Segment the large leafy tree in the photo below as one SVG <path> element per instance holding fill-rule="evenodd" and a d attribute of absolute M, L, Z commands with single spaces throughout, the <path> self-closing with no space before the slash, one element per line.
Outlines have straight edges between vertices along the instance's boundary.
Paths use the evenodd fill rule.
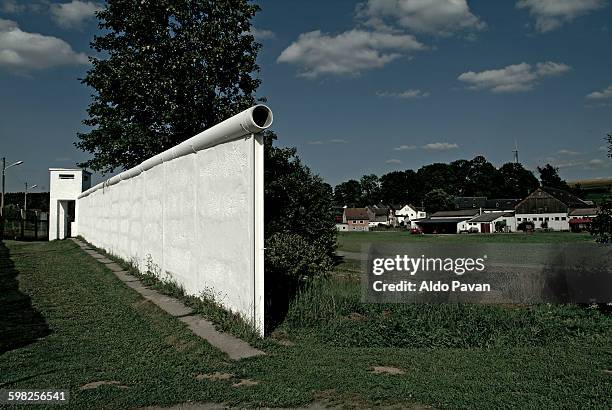
<path fill-rule="evenodd" d="M 261 82 L 254 76 L 258 69 L 256 59 L 259 46 L 250 33 L 251 19 L 260 8 L 246 0 L 108 0 L 105 8 L 97 13 L 101 35 L 95 37 L 90 46 L 100 54 L 91 58 L 92 66 L 82 82 L 94 89 L 85 124 L 93 129 L 88 132 L 78 134 L 76 146 L 92 155 L 91 159 L 81 164 L 97 171 L 110 172 L 118 168 L 129 168 L 252 105 L 256 101 L 253 95 Z"/>
<path fill-rule="evenodd" d="M 422 166 L 417 172 L 417 176 L 421 183 L 421 190 L 420 195 L 422 196 L 435 189 L 441 189 L 450 194 L 457 194 L 456 176 L 453 169 L 449 164 L 439 163 L 433 163 L 433 164 Z"/>
<path fill-rule="evenodd" d="M 399 204 L 404 205 L 418 200 L 419 183 L 416 174 L 413 170 L 407 170 L 403 171 L 392 171 L 380 177 L 380 188 L 382 201 L 389 204 Z"/>
<path fill-rule="evenodd" d="M 361 189 L 362 193 L 362 202 L 366 205 L 370 205 L 378 203 L 380 200 L 380 182 L 378 177 L 374 174 L 370 174 L 368 175 L 363 175 L 360 180 Z"/>
<path fill-rule="evenodd" d="M 464 181 L 465 190 L 464 195 L 469 196 L 479 196 L 492 197 L 497 196 L 498 187 L 500 183 L 500 179 L 498 171 L 484 156 L 478 156 L 469 162 L 469 166 Z"/>
<path fill-rule="evenodd" d="M 455 208 L 453 197 L 446 192 L 442 189 L 434 189 L 424 195 L 424 206 L 428 213 L 434 213 L 440 211 L 451 210 Z"/>
<path fill-rule="evenodd" d="M 539 182 L 532 172 L 524 168 L 521 164 L 515 163 L 506 163 L 500 167 L 499 172 L 501 181 L 499 197 L 506 198 L 516 198 L 520 199 L 525 197 L 539 186 Z"/>
<path fill-rule="evenodd" d="M 266 273 L 265 278 L 266 300 L 266 323 L 270 330 L 283 319 L 292 298 L 299 286 L 315 276 L 324 275 L 330 271 L 334 263 L 334 252 L 336 244 L 336 231 L 334 219 L 333 196 L 331 187 L 318 176 L 312 173 L 297 157 L 295 148 L 280 148 L 273 146 L 274 134 L 267 131 L 265 153 L 265 201 Z"/>
<path fill-rule="evenodd" d="M 334 202 L 338 205 L 347 206 L 351 207 L 360 205 L 362 201 L 362 191 L 360 182 L 356 180 L 351 179 L 351 180 L 338 184 L 334 189 Z"/>
<path fill-rule="evenodd" d="M 560 177 L 558 173 L 559 169 L 549 164 L 547 164 L 542 167 L 537 167 L 537 170 L 540 176 L 540 180 L 542 185 L 546 187 L 555 188 L 569 191 L 570 189 L 566 182 Z"/>

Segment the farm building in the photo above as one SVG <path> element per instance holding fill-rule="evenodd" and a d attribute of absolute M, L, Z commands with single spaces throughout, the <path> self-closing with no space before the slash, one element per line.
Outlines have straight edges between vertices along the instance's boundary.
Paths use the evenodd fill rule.
<path fill-rule="evenodd" d="M 488 212 L 477 216 L 460 224 L 459 230 L 460 232 L 465 231 L 483 233 L 492 233 L 498 231 L 497 227 L 500 227 L 499 231 L 508 232 L 512 232 L 516 230 L 516 226 L 514 212 Z"/>
<path fill-rule="evenodd" d="M 412 221 L 412 223 L 421 229 L 425 233 L 438 233 L 451 234 L 458 233 L 463 225 L 461 224 L 480 214 L 480 209 L 462 209 L 464 210 L 442 211 L 437 212 L 426 218 Z"/>
<path fill-rule="evenodd" d="M 559 189 L 544 187 L 538 188 L 516 206 L 515 211 L 516 222 L 518 226 L 523 222 L 532 222 L 536 228 L 549 229 L 559 231 L 568 231 L 570 228 L 568 214 L 574 209 L 579 209 L 592 208 L 589 204 L 570 193 Z"/>
<path fill-rule="evenodd" d="M 587 230 L 590 228 L 592 221 L 597 215 L 598 209 L 596 208 L 577 208 L 571 210 L 568 214 L 570 230 L 574 232 L 579 232 Z"/>

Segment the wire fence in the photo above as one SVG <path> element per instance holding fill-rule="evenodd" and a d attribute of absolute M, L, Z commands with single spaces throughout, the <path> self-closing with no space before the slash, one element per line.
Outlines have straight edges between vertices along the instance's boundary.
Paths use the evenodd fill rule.
<path fill-rule="evenodd" d="M 43 212 L 28 212 L 25 214 L 22 212 L 18 213 L 8 212 L 4 221 L 4 232 L 3 239 L 26 240 L 48 240 L 49 231 L 48 214 Z"/>

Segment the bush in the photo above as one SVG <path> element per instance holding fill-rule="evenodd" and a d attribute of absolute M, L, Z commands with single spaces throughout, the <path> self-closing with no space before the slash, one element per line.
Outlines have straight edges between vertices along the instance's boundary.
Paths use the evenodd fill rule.
<path fill-rule="evenodd" d="M 290 302 L 302 283 L 311 278 L 328 273 L 333 267 L 337 231 L 335 227 L 332 188 L 300 162 L 295 148 L 280 148 L 272 146 L 276 136 L 268 131 L 265 135 L 265 205 L 266 269 L 265 278 L 266 300 L 266 324 L 270 326 L 267 331 L 284 319 Z"/>
<path fill-rule="evenodd" d="M 612 242 L 612 197 L 606 197 L 601 203 L 597 216 L 593 219 L 590 230 L 591 235 L 595 236 L 597 242 L 607 244 Z"/>
<path fill-rule="evenodd" d="M 318 276 L 322 276 L 329 272 L 333 267 L 333 262 L 331 258 L 325 254 L 325 249 L 323 245 L 317 241 L 311 242 L 304 237 L 298 234 L 288 233 L 276 233 L 266 240 L 266 252 L 268 267 L 266 273 L 275 276 L 275 277 L 297 282 L 303 282 L 311 278 Z"/>

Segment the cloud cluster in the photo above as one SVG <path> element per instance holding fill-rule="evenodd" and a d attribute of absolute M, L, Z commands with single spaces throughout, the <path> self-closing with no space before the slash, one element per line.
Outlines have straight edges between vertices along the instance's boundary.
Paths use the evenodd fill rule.
<path fill-rule="evenodd" d="M 458 144 L 454 143 L 442 142 L 436 142 L 434 143 L 429 143 L 422 146 L 422 149 L 428 150 L 439 151 L 447 151 L 459 148 Z"/>
<path fill-rule="evenodd" d="M 410 99 L 419 99 L 428 97 L 430 94 L 429 92 L 425 92 L 419 89 L 410 89 L 403 91 L 399 92 L 381 91 L 377 91 L 376 94 L 379 97 L 387 98 Z"/>
<path fill-rule="evenodd" d="M 581 159 L 562 161 L 556 162 L 555 166 L 561 169 L 568 168 L 579 168 L 585 170 L 595 170 L 609 167 L 609 161 L 605 161 L 599 158 L 595 158 L 591 159 Z"/>
<path fill-rule="evenodd" d="M 461 81 L 467 83 L 470 89 L 479 90 L 485 89 L 497 93 L 506 93 L 527 91 L 532 89 L 537 83 L 539 79 L 546 77 L 560 75 L 572 69 L 567 64 L 550 62 L 538 63 L 534 66 L 525 62 L 518 64 L 510 65 L 500 69 L 496 69 L 479 72 L 470 71 L 461 74 L 458 78 Z"/>
<path fill-rule="evenodd" d="M 328 143 L 335 144 L 344 144 L 348 143 L 348 140 L 344 139 L 336 138 L 332 138 L 334 139 L 324 140 L 311 140 L 307 142 L 307 144 L 312 145 L 323 145 Z"/>
<path fill-rule="evenodd" d="M 425 150 L 438 151 L 446 151 L 455 149 L 459 148 L 459 145 L 455 143 L 443 142 L 432 142 L 434 143 L 423 144 L 420 148 Z M 413 150 L 418 147 L 415 145 L 401 145 L 393 149 L 396 151 L 402 151 Z"/>
<path fill-rule="evenodd" d="M 596 91 L 591 93 L 586 96 L 587 99 L 596 100 L 600 100 L 612 98 L 612 85 L 601 91 Z"/>
<path fill-rule="evenodd" d="M 487 25 L 470 11 L 467 0 L 370 0 L 359 5 L 357 15 L 365 20 L 365 24 L 378 30 L 394 31 L 400 28 L 414 32 L 443 36 L 448 36 L 464 30 L 483 30 Z"/>
<path fill-rule="evenodd" d="M 548 32 L 556 29 L 565 23 L 571 21 L 580 16 L 605 6 L 606 4 L 605 0 L 519 0 L 515 6 L 520 9 L 527 9 L 532 16 L 536 18 L 536 30 L 542 33 Z"/>
<path fill-rule="evenodd" d="M 416 149 L 416 146 L 414 145 L 401 145 L 399 146 L 394 148 L 395 151 L 400 151 L 411 150 Z"/>
<path fill-rule="evenodd" d="M 562 149 L 556 152 L 559 155 L 567 155 L 572 156 L 581 155 L 582 153 L 577 151 L 565 149 Z"/>
<path fill-rule="evenodd" d="M 80 27 L 86 20 L 95 16 L 95 12 L 100 10 L 104 7 L 102 5 L 91 1 L 85 1 L 73 0 L 68 3 L 49 4 L 51 16 L 54 22 L 60 26 L 66 28 Z"/>
<path fill-rule="evenodd" d="M 369 69 L 381 67 L 400 57 L 402 53 L 418 51 L 427 48 L 411 35 L 375 32 L 354 29 L 337 35 L 330 35 L 317 30 L 301 34 L 291 45 L 284 50 L 278 58 L 278 62 L 298 65 L 301 69 L 299 76 L 313 78 L 325 74 L 333 74 L 337 75 L 346 74 L 355 75 Z"/>
<path fill-rule="evenodd" d="M 0 67 L 13 71 L 29 71 L 64 65 L 84 65 L 89 64 L 87 54 L 75 52 L 70 45 L 63 40 L 52 36 L 46 36 L 41 34 L 25 32 L 21 30 L 16 22 L 0 18 Z"/>
<path fill-rule="evenodd" d="M 300 67 L 299 76 L 313 78 L 323 75 L 355 75 L 367 70 L 383 67 L 393 61 L 412 52 L 428 48 L 408 32 L 447 36 L 466 30 L 481 30 L 487 26 L 470 11 L 466 0 L 368 0 L 357 5 L 356 18 L 356 28 L 337 34 L 328 34 L 319 30 L 303 33 L 278 56 L 277 62 L 293 64 Z M 405 96 L 397 95 L 398 98 L 415 98 L 406 93 Z"/>
<path fill-rule="evenodd" d="M 252 27 L 250 32 L 255 38 L 255 39 L 259 41 L 269 39 L 275 38 L 275 33 L 270 30 L 264 29 L 257 29 L 259 28 Z"/>

